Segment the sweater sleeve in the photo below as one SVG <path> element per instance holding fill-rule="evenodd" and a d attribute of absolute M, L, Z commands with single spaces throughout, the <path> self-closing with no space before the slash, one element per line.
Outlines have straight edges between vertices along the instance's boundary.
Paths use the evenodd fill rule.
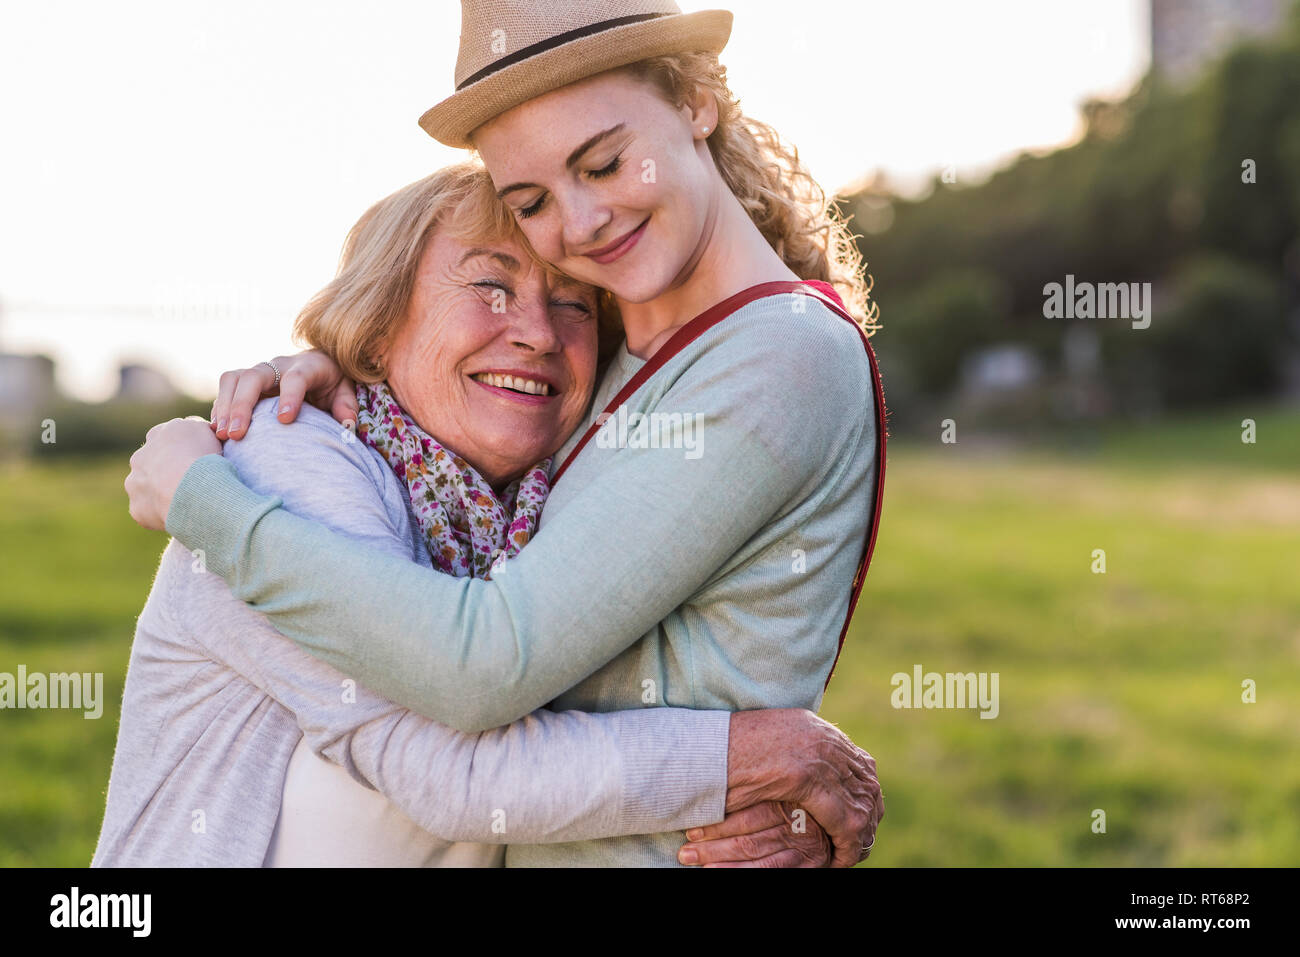
<path fill-rule="evenodd" d="M 396 705 L 306 653 L 276 631 L 265 618 L 232 596 L 219 578 L 193 569 L 181 551 L 168 576 L 178 623 L 209 657 L 237 672 L 293 713 L 313 750 L 388 797 L 421 827 L 446 840 L 488 843 L 550 843 L 681 829 L 722 820 L 725 806 L 729 713 L 662 708 L 597 714 L 540 710 L 505 726 L 475 733 L 460 732 Z M 293 506 L 304 518 L 325 522 L 399 560 L 410 545 L 385 508 L 374 457 L 332 423 L 281 425 L 271 412 L 256 415 L 247 439 L 227 451 L 266 490 L 294 476 Z"/>
<path fill-rule="evenodd" d="M 353 778 L 384 794 L 420 827 L 447 841 L 533 844 L 594 839 L 689 828 L 722 820 L 725 806 L 729 712 L 663 708 L 603 713 L 538 711 L 503 727 L 476 733 L 460 732 L 393 704 L 307 654 L 272 629 L 260 615 L 226 595 L 233 608 L 225 615 L 192 623 L 200 643 L 215 660 L 237 672 L 293 713 L 313 752 L 343 767 Z"/>
<path fill-rule="evenodd" d="M 821 306 L 811 306 L 805 323 L 784 316 L 779 338 L 768 324 L 747 324 L 702 352 L 659 397 L 654 411 L 695 419 L 701 454 L 689 459 L 678 449 L 622 447 L 583 491 L 543 525 L 533 540 L 490 581 L 453 578 L 353 546 L 328 530 L 285 511 L 276 498 L 246 489 L 232 464 L 210 455 L 193 463 L 172 500 L 166 528 L 186 545 L 206 548 L 210 568 L 227 581 L 235 595 L 267 615 L 277 628 L 313 654 L 392 699 L 451 726 L 472 732 L 510 722 L 546 704 L 618 655 L 701 588 L 743 544 L 776 517 L 814 493 L 850 443 L 859 441 L 862 409 L 871 410 L 870 374 L 856 332 Z"/>

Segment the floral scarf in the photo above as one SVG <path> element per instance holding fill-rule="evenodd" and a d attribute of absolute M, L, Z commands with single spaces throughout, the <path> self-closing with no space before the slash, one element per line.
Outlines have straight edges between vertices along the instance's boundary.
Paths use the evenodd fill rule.
<path fill-rule="evenodd" d="M 432 438 L 401 410 L 386 382 L 357 385 L 358 409 L 357 436 L 381 455 L 407 487 L 413 512 L 434 566 L 456 577 L 490 578 L 492 570 L 503 560 L 513 556 L 530 540 L 549 489 L 550 458 L 534 466 L 505 490 L 502 501 L 473 467 Z"/>

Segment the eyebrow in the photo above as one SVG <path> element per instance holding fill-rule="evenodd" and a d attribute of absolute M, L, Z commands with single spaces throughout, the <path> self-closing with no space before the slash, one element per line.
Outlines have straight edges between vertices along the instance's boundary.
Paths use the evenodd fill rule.
<path fill-rule="evenodd" d="M 512 272 L 517 272 L 520 267 L 520 261 L 513 256 L 499 251 L 481 247 L 469 249 L 461 258 L 458 265 L 463 265 L 471 259 L 480 256 L 486 256 L 497 260 L 503 267 Z"/>
<path fill-rule="evenodd" d="M 592 297 L 598 299 L 599 295 L 596 289 L 587 283 L 564 276 L 560 276 L 551 280 L 551 285 L 552 289 L 557 291 L 564 290 L 575 293 L 582 294 L 590 293 Z"/>
<path fill-rule="evenodd" d="M 568 157 L 565 162 L 566 169 L 571 169 L 580 161 L 584 154 L 607 138 L 617 134 L 625 129 L 626 123 L 620 123 L 615 126 L 598 133 L 591 137 L 574 150 Z M 498 193 L 498 198 L 504 199 L 505 195 L 511 192 L 523 189 L 534 188 L 542 189 L 539 185 L 534 183 L 516 183 L 501 189 Z"/>

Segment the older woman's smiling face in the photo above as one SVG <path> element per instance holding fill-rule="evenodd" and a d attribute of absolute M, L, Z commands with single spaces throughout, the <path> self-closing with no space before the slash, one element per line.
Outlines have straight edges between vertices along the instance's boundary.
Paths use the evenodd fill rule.
<path fill-rule="evenodd" d="M 594 384 L 597 356 L 596 292 L 592 287 L 547 275 L 515 240 L 473 244 L 434 229 L 423 253 L 407 315 L 386 349 L 389 384 L 399 404 L 424 430 L 479 471 L 498 491 L 545 457 L 554 454 L 584 418 Z"/>

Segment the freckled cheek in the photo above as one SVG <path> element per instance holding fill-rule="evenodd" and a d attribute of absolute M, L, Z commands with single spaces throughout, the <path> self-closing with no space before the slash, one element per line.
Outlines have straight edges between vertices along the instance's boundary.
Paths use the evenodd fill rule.
<path fill-rule="evenodd" d="M 588 404 L 587 400 L 582 398 L 575 398 L 566 410 L 562 420 L 559 424 L 562 431 L 569 434 L 580 425 Z"/>
<path fill-rule="evenodd" d="M 595 358 L 595 348 L 591 345 L 589 357 L 584 357 L 575 361 L 571 367 L 571 381 L 570 392 L 565 397 L 561 413 L 561 427 L 567 431 L 572 431 L 579 423 L 587 409 L 594 386 Z"/>
<path fill-rule="evenodd" d="M 562 224 L 557 214 L 549 211 L 538 217 L 543 222 L 534 222 L 530 220 L 521 220 L 520 228 L 528 242 L 540 257 L 548 262 L 555 263 L 560 257 L 563 251 L 562 234 Z"/>
<path fill-rule="evenodd" d="M 581 396 L 588 396 L 594 387 L 594 377 L 599 343 L 595 319 L 593 319 L 577 327 L 571 327 L 566 342 L 566 351 L 569 358 L 570 373 L 574 389 Z"/>

